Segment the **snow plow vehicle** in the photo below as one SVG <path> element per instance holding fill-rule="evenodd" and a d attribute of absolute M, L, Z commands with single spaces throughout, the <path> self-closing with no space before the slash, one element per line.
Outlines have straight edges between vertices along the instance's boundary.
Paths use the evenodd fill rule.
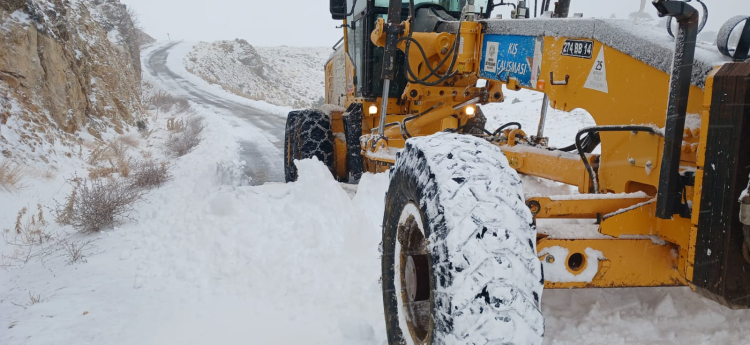
<path fill-rule="evenodd" d="M 296 180 L 295 159 L 318 157 L 340 181 L 356 181 L 363 172 L 390 172 L 390 186 L 386 196 L 382 244 L 382 282 L 385 319 L 390 344 L 540 344 L 545 328 L 540 306 L 543 289 L 685 286 L 729 308 L 750 308 L 750 61 L 750 27 L 745 16 L 734 17 L 722 27 L 716 46 L 695 42 L 702 18 L 689 1 L 653 0 L 659 15 L 677 24 L 677 31 L 635 24 L 629 20 L 586 19 L 569 13 L 570 0 L 541 0 L 541 12 L 518 0 L 510 19 L 489 19 L 496 4 L 482 0 L 330 0 L 332 18 L 343 22 L 344 35 L 326 66 L 326 110 L 294 111 L 288 115 L 285 145 L 286 181 Z M 537 133 L 529 134 L 516 121 L 488 130 L 480 105 L 505 101 L 505 94 L 525 89 L 545 94 Z M 574 144 L 561 148 L 550 147 L 544 133 L 548 107 L 564 111 L 582 108 L 590 113 L 597 125 L 578 129 Z M 578 194 L 525 197 L 522 191 L 523 174 L 577 187 Z M 573 232 L 538 233 L 535 224 L 539 219 L 587 219 L 597 227 L 594 235 Z"/>

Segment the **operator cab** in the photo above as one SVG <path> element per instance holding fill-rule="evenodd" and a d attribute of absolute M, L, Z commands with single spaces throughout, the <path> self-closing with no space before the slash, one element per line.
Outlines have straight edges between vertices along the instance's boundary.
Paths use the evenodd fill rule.
<path fill-rule="evenodd" d="M 381 18 L 387 19 L 389 0 L 331 0 L 331 11 L 333 19 L 341 20 L 346 18 L 347 32 L 347 49 L 349 57 L 353 63 L 355 72 L 354 81 L 355 97 L 370 98 L 381 97 L 383 92 L 383 82 L 381 75 L 384 48 L 375 46 L 370 39 L 370 34 L 375 28 L 377 20 Z M 414 4 L 416 16 L 413 27 L 416 32 L 433 32 L 440 21 L 457 21 L 468 0 L 414 0 Z M 397 72 L 396 80 L 390 83 L 389 98 L 400 98 L 407 84 L 407 77 L 404 53 L 400 49 L 397 53 L 397 66 L 401 66 Z M 482 17 L 488 17 L 492 9 L 492 2 L 488 4 L 488 0 L 475 0 L 476 9 Z M 410 14 L 408 0 L 404 0 L 401 21 L 407 20 Z"/>

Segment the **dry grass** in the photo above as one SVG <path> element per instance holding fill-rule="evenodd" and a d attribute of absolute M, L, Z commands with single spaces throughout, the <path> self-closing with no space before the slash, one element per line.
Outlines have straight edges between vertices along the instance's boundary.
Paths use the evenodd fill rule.
<path fill-rule="evenodd" d="M 199 145 L 202 139 L 201 133 L 206 128 L 203 118 L 199 116 L 190 116 L 184 123 L 184 128 L 181 130 L 171 130 L 166 142 L 165 145 L 167 152 L 174 156 L 178 157 L 183 156 L 190 152 Z M 174 121 L 172 127 L 177 129 L 176 121 Z"/>
<path fill-rule="evenodd" d="M 5 190 L 3 191 L 10 192 L 16 191 L 23 189 L 24 185 L 22 183 L 25 178 L 27 171 L 22 166 L 12 163 L 7 160 L 3 160 L 0 164 L 0 190 Z"/>
<path fill-rule="evenodd" d="M 41 302 L 41 295 L 37 294 L 37 295 L 32 294 L 34 293 L 29 292 L 30 301 L 30 305 L 34 305 L 40 302 Z"/>
<path fill-rule="evenodd" d="M 128 179 L 116 178 L 118 179 L 75 179 L 68 182 L 74 187 L 65 203 L 58 203 L 54 211 L 58 223 L 62 225 L 70 225 L 80 233 L 87 233 L 98 232 L 123 220 L 128 219 L 135 203 L 143 198 L 145 191 L 139 188 L 134 188 Z"/>
<path fill-rule="evenodd" d="M 47 180 L 51 180 L 57 176 L 57 170 L 53 168 L 48 168 L 46 169 L 41 171 L 37 171 L 36 174 L 39 178 Z"/>
<path fill-rule="evenodd" d="M 127 154 L 129 147 L 122 139 L 117 141 L 94 148 L 86 161 L 93 167 L 89 169 L 89 177 L 93 179 L 105 177 L 110 178 L 113 174 L 117 173 L 122 177 L 128 177 L 130 173 L 130 159 Z"/>
<path fill-rule="evenodd" d="M 48 224 L 45 218 L 41 204 L 37 204 L 37 213 L 27 217 L 28 209 L 25 207 L 20 210 L 17 215 L 13 230 L 8 229 L 4 229 L 6 242 L 12 244 L 24 245 L 28 246 L 33 245 L 40 245 L 52 240 L 53 236 L 46 231 Z"/>
<path fill-rule="evenodd" d="M 171 132 L 182 132 L 185 128 L 185 121 L 174 118 L 171 118 L 167 120 L 167 130 Z"/>
<path fill-rule="evenodd" d="M 127 146 L 131 148 L 136 148 L 140 146 L 140 140 L 137 136 L 133 135 L 123 135 L 118 138 L 117 141 L 118 142 L 123 145 Z"/>
<path fill-rule="evenodd" d="M 18 212 L 13 229 L 4 229 L 3 236 L 9 251 L 4 251 L 0 257 L 0 266 L 5 267 L 22 266 L 32 261 L 43 262 L 59 258 L 65 258 L 69 264 L 84 262 L 88 253 L 93 246 L 93 240 L 84 240 L 74 241 L 68 233 L 48 231 L 48 224 L 41 204 L 37 204 L 37 209 L 35 213 L 30 213 L 26 207 Z M 62 206 L 66 209 L 75 210 L 75 204 Z M 72 200 L 75 201 L 76 190 L 74 191 Z"/>
<path fill-rule="evenodd" d="M 166 112 L 172 110 L 178 113 L 182 113 L 187 111 L 190 107 L 189 102 L 185 99 L 176 97 L 167 92 L 163 91 L 159 91 L 149 98 L 147 101 L 148 104 L 153 106 L 157 109 L 161 111 Z"/>
<path fill-rule="evenodd" d="M 67 260 L 69 264 L 74 264 L 80 262 L 86 262 L 86 250 L 90 248 L 93 242 L 91 240 L 85 241 L 81 241 L 61 240 L 60 245 Z"/>
<path fill-rule="evenodd" d="M 3 234 L 3 238 L 12 250 L 2 254 L 3 265 L 7 265 L 6 262 L 27 263 L 33 259 L 42 259 L 54 251 L 56 236 L 48 231 L 48 223 L 45 218 L 42 206 L 38 204 L 36 213 L 29 216 L 28 208 L 24 208 L 19 211 L 16 218 L 13 229 L 4 229 Z"/>
<path fill-rule="evenodd" d="M 146 160 L 144 161 L 136 161 L 132 166 L 131 174 L 129 179 L 131 184 L 134 188 L 155 188 L 159 187 L 173 178 L 170 172 L 171 166 L 166 162 L 157 162 L 154 160 Z"/>

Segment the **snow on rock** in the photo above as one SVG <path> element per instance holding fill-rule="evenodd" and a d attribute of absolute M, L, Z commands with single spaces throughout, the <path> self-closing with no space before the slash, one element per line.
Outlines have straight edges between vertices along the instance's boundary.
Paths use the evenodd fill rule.
<path fill-rule="evenodd" d="M 244 40 L 237 39 L 232 41 L 220 41 L 209 43 L 204 42 L 198 43 L 188 55 L 185 63 L 187 70 L 211 83 L 220 85 L 226 90 L 235 94 L 255 100 L 265 101 L 272 104 L 297 108 L 303 108 L 324 105 L 324 65 L 330 52 L 330 48 L 302 48 L 282 46 L 278 47 L 254 47 Z"/>
<path fill-rule="evenodd" d="M 23 165 L 32 161 L 47 163 L 49 169 L 60 169 L 59 165 L 52 162 L 64 154 L 71 154 L 85 134 L 100 137 L 109 129 L 122 134 L 139 119 L 142 112 L 140 94 L 140 53 L 138 47 L 127 34 L 133 30 L 133 24 L 123 5 L 117 0 L 83 0 L 71 2 L 63 1 L 39 0 L 35 1 L 13 1 L 0 3 L 0 149 L 3 157 Z"/>

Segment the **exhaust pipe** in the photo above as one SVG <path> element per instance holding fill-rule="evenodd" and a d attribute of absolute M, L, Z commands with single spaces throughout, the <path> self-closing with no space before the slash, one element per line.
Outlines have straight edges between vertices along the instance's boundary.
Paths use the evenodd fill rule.
<path fill-rule="evenodd" d="M 669 0 L 654 0 L 653 4 L 656 8 L 660 17 L 670 16 L 677 20 L 679 27 L 677 36 L 675 40 L 675 50 L 672 67 L 665 133 L 665 141 L 661 166 L 656 206 L 656 217 L 663 219 L 671 219 L 676 212 L 676 206 L 681 204 L 682 189 L 679 169 L 683 134 L 685 123 L 698 28 L 699 20 L 698 11 L 685 2 Z"/>

